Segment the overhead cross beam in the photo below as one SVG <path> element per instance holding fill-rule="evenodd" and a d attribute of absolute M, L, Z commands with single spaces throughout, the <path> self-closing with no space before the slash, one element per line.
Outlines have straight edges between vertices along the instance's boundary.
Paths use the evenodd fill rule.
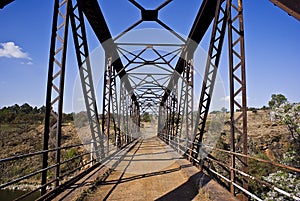
<path fill-rule="evenodd" d="M 174 88 L 173 83 L 177 83 L 179 76 L 183 72 L 184 68 L 184 64 L 185 52 L 188 52 L 188 59 L 191 58 L 195 51 L 198 45 L 201 41 L 204 35 L 205 34 L 214 18 L 215 14 L 215 10 L 217 6 L 217 0 L 204 0 L 202 3 L 196 18 L 194 22 L 190 32 L 188 36 L 188 40 L 186 44 L 186 48 L 184 52 L 183 51 L 176 65 L 175 69 L 177 73 L 176 73 L 178 76 L 175 75 L 173 79 L 175 79 L 174 81 L 172 80 L 171 79 L 166 90 L 163 96 L 162 102 L 165 102 L 167 98 L 170 94 L 170 89 Z"/>
<path fill-rule="evenodd" d="M 298 20 L 300 21 L 300 5 L 299 1 L 293 0 L 269 0 L 275 5 L 287 12 L 288 14 L 293 16 L 294 17 Z"/>
<path fill-rule="evenodd" d="M 4 8 L 5 6 L 14 1 L 15 0 L 1 0 L 0 3 L 0 9 Z"/>
<path fill-rule="evenodd" d="M 116 45 L 112 39 L 112 36 L 106 22 L 104 17 L 97 0 L 77 0 L 82 2 L 83 11 L 93 30 L 99 41 L 102 45 L 106 53 L 110 54 L 112 57 L 113 65 L 119 77 L 124 81 L 125 87 L 129 92 L 133 92 L 133 88 L 131 86 L 127 76 L 125 76 L 126 72 L 118 53 Z M 131 96 L 132 100 L 134 101 L 136 105 L 138 105 L 137 100 L 135 94 L 132 93 Z"/>

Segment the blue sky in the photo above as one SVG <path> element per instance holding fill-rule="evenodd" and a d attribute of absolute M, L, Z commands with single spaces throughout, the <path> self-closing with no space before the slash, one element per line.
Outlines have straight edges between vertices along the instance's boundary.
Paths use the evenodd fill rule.
<path fill-rule="evenodd" d="M 266 0 L 245 0 L 244 5 L 247 85 L 248 106 L 253 107 L 260 107 L 267 105 L 272 93 L 282 93 L 292 102 L 300 102 L 300 95 L 299 91 L 300 81 L 299 77 L 300 73 L 300 22 Z M 0 108 L 17 103 L 22 104 L 26 102 L 39 107 L 45 103 L 46 80 L 48 63 L 53 5 L 53 1 L 27 0 L 17 0 L 0 11 L 0 94 Z M 201 1 L 190 0 L 188 5 L 186 0 L 175 0 L 161 10 L 160 19 L 182 35 L 187 35 L 200 5 Z M 126 0 L 99 0 L 103 12 L 110 26 L 110 30 L 114 36 L 125 29 L 139 19 L 139 11 Z M 67 72 L 65 94 L 65 112 L 72 112 L 72 92 L 77 72 L 72 41 L 68 47 Z M 228 66 L 226 60 L 227 52 L 224 52 L 219 74 L 224 81 L 226 90 L 228 87 Z M 87 25 L 89 44 L 89 48 L 92 50 L 100 45 Z M 153 1 L 139 0 L 139 2 L 149 9 L 157 7 L 163 0 L 157 0 Z M 208 48 L 209 32 L 201 43 L 204 50 Z M 146 23 L 137 28 L 157 27 L 150 23 Z"/>

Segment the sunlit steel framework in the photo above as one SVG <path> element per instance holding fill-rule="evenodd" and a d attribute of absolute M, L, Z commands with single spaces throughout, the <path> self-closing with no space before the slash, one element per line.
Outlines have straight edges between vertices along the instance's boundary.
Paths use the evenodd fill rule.
<path fill-rule="evenodd" d="M 248 174 L 247 167 L 247 159 L 253 160 L 300 174 L 300 169 L 247 155 L 247 111 L 243 14 L 243 7 L 242 0 L 203 0 L 188 37 L 184 38 L 159 19 L 159 11 L 173 0 L 167 0 L 153 10 L 147 10 L 135 0 L 128 1 L 140 10 L 141 19 L 113 38 L 110 32 L 97 0 L 55 0 L 53 18 L 49 61 L 43 145 L 43 150 L 36 150 L 35 152 L 8 157 L 0 160 L 1 167 L 6 164 L 11 165 L 22 160 L 42 158 L 42 166 L 25 175 L 18 175 L 7 182 L 0 184 L 1 189 L 41 174 L 41 186 L 28 193 L 23 194 L 18 199 L 24 198 L 35 192 L 41 190 L 41 196 L 36 200 L 50 200 L 80 179 L 98 167 L 111 156 L 141 137 L 141 119 L 148 113 L 157 117 L 157 136 L 188 159 L 195 165 L 210 175 L 230 190 L 233 195 L 238 195 L 243 200 L 248 200 L 249 196 L 257 200 L 262 200 L 248 189 L 248 181 L 252 180 L 289 198 L 299 200 L 296 195 L 267 182 Z M 62 130 L 65 80 L 69 24 L 71 28 L 85 106 L 83 113 L 87 118 L 88 122 L 87 126 L 90 136 L 80 144 L 62 146 L 63 134 Z M 203 154 L 208 146 L 204 142 L 207 135 L 207 121 L 214 90 L 226 33 L 228 46 L 230 106 L 230 149 L 222 149 L 213 146 L 208 148 L 228 156 L 221 160 L 210 154 Z M 85 27 L 86 18 L 105 51 L 105 61 L 98 66 L 104 69 L 102 99 L 102 115 L 98 113 L 95 88 L 92 73 L 92 66 L 89 56 L 88 42 Z M 179 40 L 175 43 L 126 42 L 120 40 L 128 33 L 145 21 L 155 22 Z M 211 36 L 199 101 L 198 110 L 194 111 L 194 91 L 196 85 L 194 81 L 194 68 L 195 52 L 204 35 L 209 29 L 212 24 Z M 291 0 L 269 0 L 299 20 L 299 3 Z M 80 147 L 90 147 L 86 151 L 66 159 L 64 157 L 67 150 Z M 14 0 L 4 0 L 0 2 L 1 9 Z M 71 162 L 77 164 L 75 168 L 68 167 Z M 168 51 L 162 51 L 160 47 L 167 47 Z"/>
<path fill-rule="evenodd" d="M 204 159 L 200 157 L 202 139 L 205 134 L 205 125 L 210 105 L 227 26 L 229 59 L 230 89 L 231 141 L 231 151 L 247 154 L 247 130 L 246 97 L 245 62 L 242 5 L 241 0 L 234 3 L 230 0 L 204 0 L 187 39 L 183 38 L 160 20 L 158 16 L 158 11 L 172 1 L 166 1 L 154 10 L 147 10 L 134 0 L 128 0 L 141 11 L 141 19 L 113 39 L 100 8 L 96 0 L 78 1 L 73 5 L 71 0 L 56 0 L 54 9 L 47 91 L 45 128 L 44 135 L 44 150 L 56 148 L 55 160 L 49 165 L 49 152 L 43 153 L 42 194 L 46 193 L 46 186 L 54 181 L 57 188 L 60 184 L 60 150 L 62 133 L 61 128 L 62 116 L 68 29 L 69 20 L 71 20 L 71 25 L 86 108 L 86 112 L 89 122 L 94 152 L 93 160 L 100 161 L 110 154 L 110 146 L 120 148 L 138 136 L 141 116 L 147 112 L 158 114 L 158 135 L 172 146 L 176 146 L 173 142 L 177 139 L 177 146 L 186 146 L 188 158 L 195 163 L 202 164 Z M 105 53 L 102 118 L 99 117 L 89 58 L 89 54 L 83 15 L 85 15 L 103 48 Z M 144 21 L 154 21 L 178 38 L 180 42 L 176 44 L 123 43 L 117 41 Z M 197 115 L 194 118 L 193 103 L 194 72 L 193 67 L 194 53 L 212 21 L 213 25 L 212 34 Z M 238 193 L 233 184 L 237 181 L 234 169 L 239 165 L 245 173 L 247 166 L 247 159 L 232 155 L 230 172 L 230 189 L 233 194 Z M 152 66 L 162 70 L 166 73 L 145 73 L 135 71 L 146 66 Z M 155 48 L 159 46 L 166 46 L 175 47 L 168 53 L 163 53 Z M 48 170 L 55 166 L 55 176 L 52 181 L 48 180 Z M 150 51 L 157 57 L 150 59 L 144 58 L 143 53 Z M 137 46 L 142 50 L 137 53 L 128 50 L 128 46 Z M 247 191 L 247 180 L 241 180 L 242 186 Z M 117 93 L 117 82 L 120 89 L 119 101 Z M 236 109 L 242 112 L 236 117 Z M 185 136 L 181 136 L 184 124 Z M 239 122 L 242 122 L 242 127 L 238 127 Z M 242 102 L 237 101 L 242 96 Z"/>
<path fill-rule="evenodd" d="M 248 191 L 248 180 L 254 178 L 247 174 L 247 159 L 252 159 L 268 163 L 270 162 L 248 156 L 247 143 L 247 106 L 243 13 L 242 0 L 203 0 L 187 39 L 174 31 L 158 17 L 160 10 L 169 4 L 173 0 L 167 0 L 153 10 L 147 10 L 135 0 L 129 0 L 140 12 L 141 19 L 113 38 L 97 0 L 55 0 L 51 38 L 46 101 L 45 122 L 43 144 L 43 150 L 34 154 L 23 155 L 18 158 L 24 158 L 34 155 L 42 154 L 42 169 L 36 172 L 0 185 L 1 188 L 41 173 L 41 187 L 36 190 L 41 189 L 42 196 L 39 200 L 48 199 L 63 190 L 65 185 L 70 185 L 82 176 L 82 173 L 70 180 L 62 180 L 87 165 L 91 165 L 90 171 L 114 153 L 141 136 L 141 119 L 147 112 L 157 116 L 157 136 L 182 154 L 195 165 L 206 171 L 223 184 L 235 195 L 239 194 L 242 200 L 248 200 L 249 196 L 256 198 L 254 194 Z M 213 149 L 230 155 L 230 161 L 220 161 L 209 154 L 203 158 L 205 136 L 207 131 L 207 121 L 224 43 L 226 39 L 228 45 L 230 108 L 230 149 L 226 150 L 217 148 Z M 65 147 L 61 147 L 65 79 L 69 24 L 71 28 L 83 95 L 90 134 L 90 139 L 82 144 Z M 95 89 L 85 27 L 86 18 L 104 50 L 105 54 L 105 61 L 98 66 L 104 69 L 102 99 L 102 114 L 98 113 Z M 177 39 L 176 43 L 125 42 L 121 39 L 145 21 L 155 22 Z M 200 96 L 198 100 L 198 110 L 194 111 L 194 69 L 195 51 L 209 29 L 212 25 L 210 41 Z M 76 156 L 72 159 L 81 159 L 86 155 L 90 155 L 90 161 L 82 162 L 81 166 L 66 173 L 62 170 L 64 164 L 68 163 L 71 159 L 62 161 L 62 152 L 69 148 L 88 145 L 92 151 Z M 299 6 L 292 1 L 271 1 L 299 20 Z M 299 169 L 278 164 L 272 164 L 298 173 Z M 1 159 L 1 162 L 14 161 L 16 157 Z M 0 3 L 1 8 L 13 1 L 7 0 Z M 285 195 L 296 199 L 295 196 L 279 189 Z M 216 167 L 224 169 L 225 174 L 220 173 Z M 265 182 L 254 179 L 265 185 L 274 188 Z M 54 186 L 54 190 L 47 192 L 47 188 Z M 164 46 L 170 51 L 161 50 Z M 146 73 L 150 68 L 155 70 Z"/>
<path fill-rule="evenodd" d="M 118 148 L 127 141 L 121 142 L 119 124 L 118 109 L 116 93 L 116 69 L 120 78 L 124 75 L 122 63 L 118 57 L 113 42 L 104 47 L 107 54 L 105 66 L 105 70 L 103 98 L 102 130 L 100 127 L 100 123 L 96 100 L 94 85 L 92 77 L 87 40 L 84 22 L 83 11 L 87 18 L 95 23 L 92 24 L 98 38 L 100 42 L 102 42 L 112 37 L 111 36 L 105 22 L 99 6 L 96 1 L 75 1 L 74 7 L 71 0 L 55 0 L 53 19 L 49 64 L 46 105 L 46 112 L 44 136 L 44 150 L 55 149 L 56 151 L 55 157 L 47 151 L 43 152 L 42 194 L 46 194 L 46 187 L 50 185 L 54 182 L 57 189 L 60 185 L 62 175 L 60 170 L 61 164 L 60 158 L 62 131 L 62 114 L 64 87 L 68 30 L 69 20 L 71 20 L 71 25 L 80 77 L 86 108 L 86 114 L 88 119 L 92 141 L 86 144 L 92 144 L 93 150 L 93 157 L 91 162 L 96 161 L 100 161 L 110 154 L 109 142 L 112 137 L 110 130 L 110 122 L 113 122 L 114 133 L 113 138 L 114 143 Z M 131 94 L 132 103 L 129 115 L 135 118 L 139 115 L 135 95 Z M 55 176 L 49 178 L 48 172 L 55 167 Z M 130 85 L 123 79 L 125 89 L 131 91 Z M 49 160 L 49 156 L 53 158 L 53 160 Z M 96 28 L 101 25 L 101 29 Z M 95 19 L 103 19 L 99 21 Z"/>

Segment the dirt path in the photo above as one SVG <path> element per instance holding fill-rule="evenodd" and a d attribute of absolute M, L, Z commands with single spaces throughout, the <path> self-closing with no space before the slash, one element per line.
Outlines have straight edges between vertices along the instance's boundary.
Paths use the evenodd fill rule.
<path fill-rule="evenodd" d="M 122 161 L 118 165 L 105 181 L 100 184 L 94 193 L 88 194 L 85 200 L 156 200 L 209 200 L 205 198 L 205 194 L 198 194 L 198 189 L 194 181 L 183 173 L 182 168 L 176 161 L 181 157 L 173 151 L 157 138 L 151 138 L 149 139 L 140 140 L 132 150 L 128 152 Z"/>

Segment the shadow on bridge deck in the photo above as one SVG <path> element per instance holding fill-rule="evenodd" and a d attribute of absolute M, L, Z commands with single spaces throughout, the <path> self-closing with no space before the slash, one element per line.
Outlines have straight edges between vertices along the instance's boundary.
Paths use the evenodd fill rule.
<path fill-rule="evenodd" d="M 115 156 L 103 167 L 95 171 L 88 181 L 81 181 L 81 183 L 73 186 L 78 193 L 69 193 L 65 192 L 63 197 L 59 196 L 58 200 L 123 200 L 156 200 L 160 201 L 169 200 L 222 200 L 235 200 L 230 193 L 216 183 L 179 155 L 158 138 L 140 139 L 133 145 L 122 153 Z M 85 190 L 78 191 L 79 186 Z M 198 189 L 202 186 L 203 190 Z"/>

